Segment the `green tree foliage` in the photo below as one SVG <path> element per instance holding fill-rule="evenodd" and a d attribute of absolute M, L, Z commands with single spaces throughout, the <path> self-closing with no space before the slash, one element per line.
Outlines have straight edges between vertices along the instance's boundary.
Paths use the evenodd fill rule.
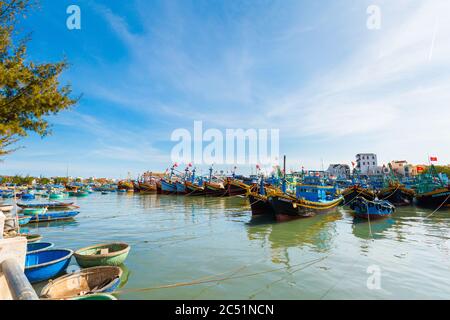
<path fill-rule="evenodd" d="M 51 132 L 45 116 L 53 115 L 74 105 L 77 100 L 70 97 L 71 91 L 70 85 L 61 86 L 58 79 L 63 70 L 68 67 L 66 61 L 54 63 L 35 63 L 27 59 L 27 41 L 23 39 L 14 41 L 17 37 L 16 28 L 19 19 L 25 16 L 28 10 L 34 6 L 34 0 L 0 0 L 0 157 L 14 150 L 8 148 L 20 138 L 27 136 L 28 132 L 34 132 L 43 137 Z"/>

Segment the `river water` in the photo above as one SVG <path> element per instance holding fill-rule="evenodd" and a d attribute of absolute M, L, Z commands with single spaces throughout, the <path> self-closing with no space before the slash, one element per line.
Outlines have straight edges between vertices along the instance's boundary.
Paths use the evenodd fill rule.
<path fill-rule="evenodd" d="M 121 287 L 115 295 L 120 299 L 419 299 L 450 299 L 450 210 L 440 211 L 427 218 L 431 211 L 414 207 L 398 208 L 392 218 L 374 222 L 355 222 L 348 209 L 339 208 L 333 213 L 285 223 L 275 223 L 262 217 L 252 218 L 247 199 L 238 197 L 216 198 L 112 193 L 107 195 L 95 193 L 85 198 L 72 199 L 80 206 L 80 213 L 74 221 L 38 225 L 22 228 L 23 232 L 39 233 L 44 236 L 43 241 L 54 242 L 56 248 L 76 249 L 98 243 L 121 241 L 131 245 L 131 250 L 123 268 L 124 273 Z M 76 263 L 73 257 L 71 269 L 76 269 Z M 39 290 L 43 284 L 39 284 L 34 287 Z"/>

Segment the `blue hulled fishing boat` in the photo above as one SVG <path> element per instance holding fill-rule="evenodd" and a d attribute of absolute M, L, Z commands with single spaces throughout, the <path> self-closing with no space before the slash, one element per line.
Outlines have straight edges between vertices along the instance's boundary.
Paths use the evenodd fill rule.
<path fill-rule="evenodd" d="M 389 201 L 383 200 L 378 200 L 370 201 L 362 197 L 357 197 L 350 206 L 354 213 L 355 217 L 363 219 L 367 219 L 372 220 L 384 218 L 389 216 L 395 211 L 395 207 Z"/>

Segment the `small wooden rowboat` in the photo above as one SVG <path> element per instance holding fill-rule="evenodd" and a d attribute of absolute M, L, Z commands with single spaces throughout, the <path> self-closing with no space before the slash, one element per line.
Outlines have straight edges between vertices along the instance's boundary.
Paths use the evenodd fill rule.
<path fill-rule="evenodd" d="M 31 253 L 26 255 L 25 267 L 25 274 L 28 279 L 31 283 L 35 283 L 50 279 L 62 273 L 67 267 L 73 254 L 73 251 L 69 249 L 61 249 L 57 250 L 54 249 L 50 250 L 42 251 L 35 253 Z"/>
<path fill-rule="evenodd" d="M 100 266 L 85 269 L 78 272 L 69 274 L 52 281 L 43 288 L 40 294 L 41 298 L 54 299 L 63 299 L 88 295 L 96 293 L 112 292 L 117 288 L 120 283 L 120 278 L 122 274 L 122 271 L 120 267 L 112 266 Z"/>
<path fill-rule="evenodd" d="M 44 214 L 40 214 L 31 216 L 31 221 L 30 219 L 29 223 L 34 223 L 51 222 L 58 221 L 71 220 L 81 212 L 75 211 L 69 211 L 67 212 L 49 212 Z"/>
<path fill-rule="evenodd" d="M 54 245 L 53 243 L 45 242 L 41 242 L 39 243 L 28 243 L 27 246 L 27 254 L 40 252 L 41 251 L 47 250 L 53 247 Z"/>
<path fill-rule="evenodd" d="M 118 266 L 122 264 L 127 257 L 130 250 L 130 246 L 125 243 L 111 243 L 109 244 L 103 244 L 95 245 L 77 250 L 74 254 L 74 256 L 78 264 L 82 267 L 103 266 L 103 265 L 114 266 Z"/>
<path fill-rule="evenodd" d="M 46 203 L 18 203 L 17 205 L 22 208 L 42 208 L 46 207 L 49 209 L 60 209 L 72 207 L 74 204 L 74 202 L 48 202 Z"/>
<path fill-rule="evenodd" d="M 82 296 L 66 299 L 69 300 L 118 300 L 113 295 L 105 293 L 95 293 L 97 294 L 93 294 Z"/>

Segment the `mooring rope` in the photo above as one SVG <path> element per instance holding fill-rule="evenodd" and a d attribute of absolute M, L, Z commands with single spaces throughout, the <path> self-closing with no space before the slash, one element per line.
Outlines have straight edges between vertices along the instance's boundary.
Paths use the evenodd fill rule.
<path fill-rule="evenodd" d="M 439 210 L 440 210 L 440 209 L 447 201 L 448 200 L 450 199 L 450 193 L 449 195 L 439 206 L 439 207 L 430 214 L 424 218 L 426 219 L 430 217 Z"/>
<path fill-rule="evenodd" d="M 327 256 L 321 258 L 312 260 L 305 263 L 301 263 L 290 266 L 285 266 L 280 268 L 276 268 L 268 270 L 241 275 L 221 277 L 220 276 L 230 273 L 230 271 L 214 275 L 203 277 L 196 280 L 191 281 L 187 282 L 180 282 L 171 284 L 152 287 L 132 289 L 118 290 L 112 293 L 122 294 L 123 293 L 141 292 L 172 288 L 196 285 L 214 282 L 220 282 L 224 281 L 245 278 L 265 274 L 303 265 L 307 267 L 314 262 L 318 262 L 324 260 Z M 239 267 L 243 268 L 244 266 Z"/>

